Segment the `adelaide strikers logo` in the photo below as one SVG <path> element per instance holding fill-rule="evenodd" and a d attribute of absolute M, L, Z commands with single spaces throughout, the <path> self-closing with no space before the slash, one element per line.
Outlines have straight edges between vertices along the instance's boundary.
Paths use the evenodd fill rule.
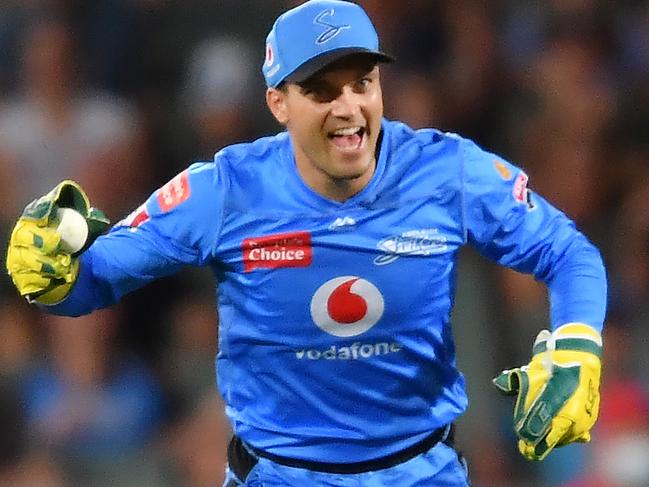
<path fill-rule="evenodd" d="M 330 280 L 323 284 L 313 295 L 310 307 L 311 315 L 316 325 L 327 333 L 340 337 L 349 337 L 359 335 L 365 332 L 375 325 L 382 316 L 384 309 L 384 300 L 379 290 L 371 282 L 356 276 L 342 276 Z"/>

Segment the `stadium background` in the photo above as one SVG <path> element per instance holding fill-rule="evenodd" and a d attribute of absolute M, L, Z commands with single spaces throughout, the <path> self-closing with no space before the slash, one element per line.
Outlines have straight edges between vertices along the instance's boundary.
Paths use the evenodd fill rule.
<path fill-rule="evenodd" d="M 649 360 L 646 353 L 649 334 L 649 113 L 649 2 L 638 0 L 365 0 L 360 2 L 375 20 L 385 50 L 398 57 L 398 64 L 383 68 L 386 115 L 417 127 L 432 126 L 466 135 L 527 170 L 533 188 L 565 211 L 603 251 L 610 277 L 610 309 L 607 324 L 602 416 L 590 445 L 562 448 L 539 465 L 523 461 L 516 452 L 510 417 L 511 404 L 490 388 L 490 378 L 501 369 L 527 362 L 535 333 L 547 324 L 546 291 L 528 277 L 495 267 L 470 250 L 463 253 L 455 317 L 455 330 L 460 364 L 470 386 L 470 410 L 460 423 L 459 436 L 476 486 L 519 487 L 646 487 L 649 483 Z M 24 205 L 66 176 L 80 181 L 98 206 L 116 222 L 141 203 L 151 191 L 194 160 L 208 160 L 223 145 L 271 133 L 278 129 L 265 108 L 261 74 L 265 35 L 276 15 L 297 2 L 278 0 L 3 0 L 0 6 L 0 228 L 3 242 Z M 116 308 L 75 320 L 44 316 L 18 298 L 8 278 L 0 280 L 0 485 L 13 487 L 108 486 L 206 487 L 220 484 L 227 431 L 214 386 L 213 360 L 216 333 L 211 278 L 202 271 L 189 270 L 135 293 Z"/>

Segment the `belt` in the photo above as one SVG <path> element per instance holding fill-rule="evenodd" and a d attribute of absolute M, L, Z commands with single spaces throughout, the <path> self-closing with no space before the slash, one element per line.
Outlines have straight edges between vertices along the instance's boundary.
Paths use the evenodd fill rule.
<path fill-rule="evenodd" d="M 366 461 L 347 463 L 336 463 L 320 462 L 291 458 L 272 454 L 251 446 L 235 435 L 231 440 L 228 446 L 228 459 L 229 467 L 237 477 L 243 481 L 257 462 L 257 457 L 265 458 L 282 465 L 326 473 L 349 474 L 354 474 L 385 469 L 403 463 L 428 450 L 441 441 L 448 445 L 453 447 L 454 433 L 455 429 L 454 424 L 449 424 L 434 431 L 422 440 L 407 448 L 389 455 Z"/>

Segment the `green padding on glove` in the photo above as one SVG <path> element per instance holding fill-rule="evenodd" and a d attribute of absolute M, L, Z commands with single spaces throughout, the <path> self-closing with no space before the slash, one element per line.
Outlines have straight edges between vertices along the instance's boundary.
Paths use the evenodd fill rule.
<path fill-rule="evenodd" d="M 65 298 L 69 293 L 78 275 L 79 267 L 77 256 L 87 249 L 98 236 L 106 230 L 110 223 L 102 212 L 90 206 L 88 198 L 80 186 L 75 181 L 65 180 L 45 195 L 28 204 L 12 231 L 6 258 L 6 268 L 20 294 L 31 301 L 35 300 L 44 304 L 54 304 Z M 85 217 L 88 227 L 88 236 L 84 245 L 80 250 L 71 255 L 61 250 L 61 237 L 56 230 L 56 208 L 72 208 Z"/>
<path fill-rule="evenodd" d="M 551 421 L 575 392 L 579 384 L 579 366 L 565 367 L 553 365 L 552 370 L 552 379 L 547 382 L 541 392 L 533 402 L 531 407 L 527 411 L 524 406 L 528 401 L 527 395 L 530 389 L 530 379 L 526 368 L 519 368 L 503 372 L 494 380 L 494 384 L 504 393 L 510 395 L 518 394 L 519 398 L 516 403 L 513 416 L 514 426 L 520 438 L 530 442 L 537 443 L 546 436 L 551 426 Z"/>
<path fill-rule="evenodd" d="M 534 356 L 528 365 L 504 371 L 493 380 L 494 385 L 504 394 L 516 396 L 513 412 L 514 429 L 519 438 L 519 449 L 522 455 L 531 460 L 543 460 L 553 448 L 574 442 L 590 442 L 590 430 L 597 419 L 599 407 L 599 387 L 601 372 L 601 337 L 595 329 L 580 323 L 572 323 L 556 329 L 554 333 L 544 330 L 540 333 L 534 345 Z"/>
<path fill-rule="evenodd" d="M 88 197 L 77 182 L 70 180 L 64 180 L 45 195 L 31 202 L 24 210 L 21 218 L 34 221 L 40 227 L 53 226 L 56 215 L 56 208 L 72 208 L 84 216 L 88 225 L 88 237 L 83 247 L 72 256 L 77 256 L 87 249 L 100 234 L 101 236 L 111 223 L 102 211 L 91 206 Z"/>

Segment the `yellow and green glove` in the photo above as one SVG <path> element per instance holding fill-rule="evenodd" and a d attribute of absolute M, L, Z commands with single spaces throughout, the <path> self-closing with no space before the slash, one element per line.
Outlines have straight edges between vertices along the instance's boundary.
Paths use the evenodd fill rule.
<path fill-rule="evenodd" d="M 579 323 L 570 323 L 560 327 L 551 333 L 543 329 L 538 335 L 534 344 L 532 361 L 526 366 L 504 371 L 492 381 L 502 393 L 516 396 L 513 417 L 515 430 L 519 438 L 518 446 L 522 455 L 531 460 L 543 460 L 553 448 L 576 442 L 590 442 L 590 431 L 597 419 L 600 401 L 599 391 L 601 371 L 602 339 L 599 333 L 590 326 Z"/>
<path fill-rule="evenodd" d="M 33 201 L 24 209 L 11 234 L 6 259 L 7 270 L 20 294 L 30 301 L 36 301 L 43 304 L 56 304 L 68 295 L 77 277 L 79 270 L 78 255 L 85 251 L 97 237 L 107 229 L 109 221 L 101 211 L 91 207 L 88 198 L 82 188 L 75 181 L 65 180 L 45 195 Z M 72 208 L 85 217 L 88 228 L 88 236 L 82 248 L 73 254 L 65 252 L 61 247 L 61 236 L 57 231 L 56 208 Z"/>

